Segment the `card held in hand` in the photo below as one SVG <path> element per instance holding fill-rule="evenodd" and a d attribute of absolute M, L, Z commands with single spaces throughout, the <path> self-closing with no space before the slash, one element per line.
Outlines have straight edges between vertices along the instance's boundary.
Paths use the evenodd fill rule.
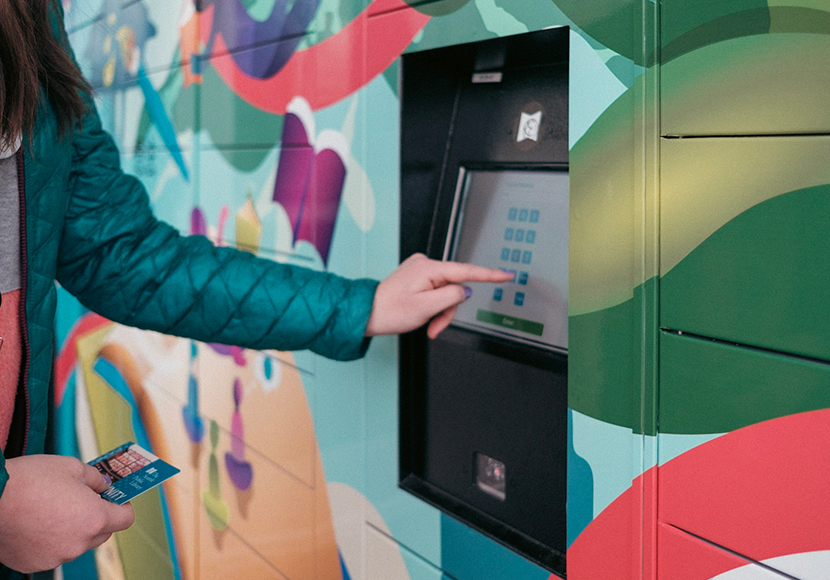
<path fill-rule="evenodd" d="M 112 480 L 112 486 L 102 493 L 101 497 L 116 504 L 121 505 L 149 490 L 178 473 L 179 469 L 169 464 L 133 442 L 128 442 L 89 462 L 92 466 Z"/>

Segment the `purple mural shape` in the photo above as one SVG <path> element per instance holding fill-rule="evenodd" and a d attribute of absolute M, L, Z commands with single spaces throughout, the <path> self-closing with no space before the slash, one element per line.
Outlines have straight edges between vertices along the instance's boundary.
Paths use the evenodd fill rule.
<path fill-rule="evenodd" d="M 251 464 L 245 460 L 244 428 L 241 414 L 239 409 L 243 393 L 241 381 L 237 378 L 234 382 L 233 394 L 234 402 L 234 411 L 232 416 L 231 435 L 231 452 L 225 453 L 225 464 L 229 477 L 236 488 L 241 491 L 247 490 L 252 485 L 253 472 Z"/>
<path fill-rule="evenodd" d="M 242 0 L 203 0 L 200 7 L 200 12 L 212 5 L 214 10 L 212 30 L 207 47 L 207 55 L 213 55 L 215 36 L 220 33 L 237 66 L 248 75 L 259 79 L 270 78 L 280 70 L 291 57 L 299 43 L 306 34 L 307 29 L 319 6 L 321 0 L 276 0 L 269 16 L 261 22 L 251 16 Z M 249 48 L 252 50 L 238 50 L 241 48 Z"/>
<path fill-rule="evenodd" d="M 192 210 L 191 217 L 190 235 L 198 235 L 207 236 L 207 228 L 204 216 L 201 210 L 197 207 Z"/>
<path fill-rule="evenodd" d="M 315 154 L 310 181 L 299 225 L 299 230 L 295 232 L 295 241 L 304 240 L 313 244 L 320 253 L 324 264 L 327 264 L 346 174 L 345 166 L 338 153 L 330 149 L 324 149 Z"/>
<path fill-rule="evenodd" d="M 245 366 L 246 363 L 246 359 L 244 355 L 244 351 L 241 347 L 216 343 L 208 343 L 208 346 L 218 354 L 225 356 L 230 356 L 234 361 L 237 366 Z"/>
<path fill-rule="evenodd" d="M 282 147 L 279 160 L 273 199 L 285 209 L 292 228 L 294 245 L 300 240 L 308 241 L 318 250 L 324 264 L 327 263 L 346 176 L 346 169 L 343 159 L 344 153 L 337 151 L 346 148 L 338 140 L 342 141 L 342 137 L 332 132 L 325 132 L 332 142 L 329 148 L 322 133 L 316 147 L 312 146 L 309 126 L 313 124 L 313 120 L 304 121 L 303 116 L 310 117 L 310 109 L 306 109 L 307 105 L 293 108 L 301 110 L 292 111 L 291 104 L 285 118 L 281 143 Z"/>

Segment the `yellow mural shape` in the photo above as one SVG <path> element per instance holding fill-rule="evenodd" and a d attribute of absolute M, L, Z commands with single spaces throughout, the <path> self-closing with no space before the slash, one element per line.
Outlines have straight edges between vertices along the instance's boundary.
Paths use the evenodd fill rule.
<path fill-rule="evenodd" d="M 97 447 L 93 454 L 101 454 L 128 441 L 136 441 L 135 429 L 132 420 L 132 406 L 93 369 L 97 361 L 107 356 L 107 340 L 115 325 L 110 325 L 83 337 L 77 341 L 78 360 L 89 408 L 94 439 Z M 131 501 L 137 514 L 142 514 L 132 527 L 116 535 L 121 570 L 125 579 L 152 578 L 160 580 L 174 580 L 172 561 L 166 538 L 165 520 L 158 490 L 152 490 Z M 131 388 L 131 393 L 148 418 L 149 434 L 157 420 L 152 404 L 142 395 L 139 376 L 126 351 L 110 345 L 108 354 L 113 358 L 109 362 L 118 368 L 125 381 Z M 102 551 L 101 555 L 109 568 L 117 567 L 113 552 Z M 155 432 L 157 441 L 159 433 Z"/>
<path fill-rule="evenodd" d="M 235 219 L 236 227 L 236 244 L 237 248 L 254 253 L 258 253 L 262 231 L 262 225 L 257 215 L 252 199 L 248 197 L 245 203 L 236 213 Z"/>

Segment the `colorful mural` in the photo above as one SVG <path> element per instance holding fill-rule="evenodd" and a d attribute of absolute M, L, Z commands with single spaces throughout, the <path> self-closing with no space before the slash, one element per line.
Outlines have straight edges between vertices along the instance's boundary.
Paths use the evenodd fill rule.
<path fill-rule="evenodd" d="M 816 579 L 826 577 L 830 540 L 820 527 L 829 511 L 824 495 L 830 344 L 826 269 L 830 146 L 830 8 L 824 0 L 727 0 L 722 2 L 601 0 L 207 0 L 64 0 L 67 28 L 79 64 L 97 90 L 99 112 L 121 148 L 124 168 L 144 181 L 157 215 L 182 231 L 274 259 L 355 277 L 383 277 L 398 263 L 398 57 L 403 53 L 559 26 L 570 26 L 570 180 L 568 577 L 574 580 L 640 578 L 676 580 Z M 135 501 L 136 526 L 61 570 L 66 579 L 222 579 L 547 580 L 551 574 L 398 489 L 396 342 L 377 338 L 363 362 L 336 363 L 305 353 L 256 352 L 158 335 L 112 325 L 61 293 L 55 397 L 58 452 L 88 459 L 131 439 L 183 469 L 179 476 Z"/>

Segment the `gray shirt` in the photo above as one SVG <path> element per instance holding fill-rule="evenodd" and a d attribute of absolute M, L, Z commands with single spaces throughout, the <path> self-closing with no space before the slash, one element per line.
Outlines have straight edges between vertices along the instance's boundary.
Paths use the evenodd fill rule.
<path fill-rule="evenodd" d="M 4 159 L 0 159 L 0 293 L 6 293 L 20 288 L 20 229 L 19 218 L 20 214 L 18 186 L 17 158 L 13 155 Z"/>

